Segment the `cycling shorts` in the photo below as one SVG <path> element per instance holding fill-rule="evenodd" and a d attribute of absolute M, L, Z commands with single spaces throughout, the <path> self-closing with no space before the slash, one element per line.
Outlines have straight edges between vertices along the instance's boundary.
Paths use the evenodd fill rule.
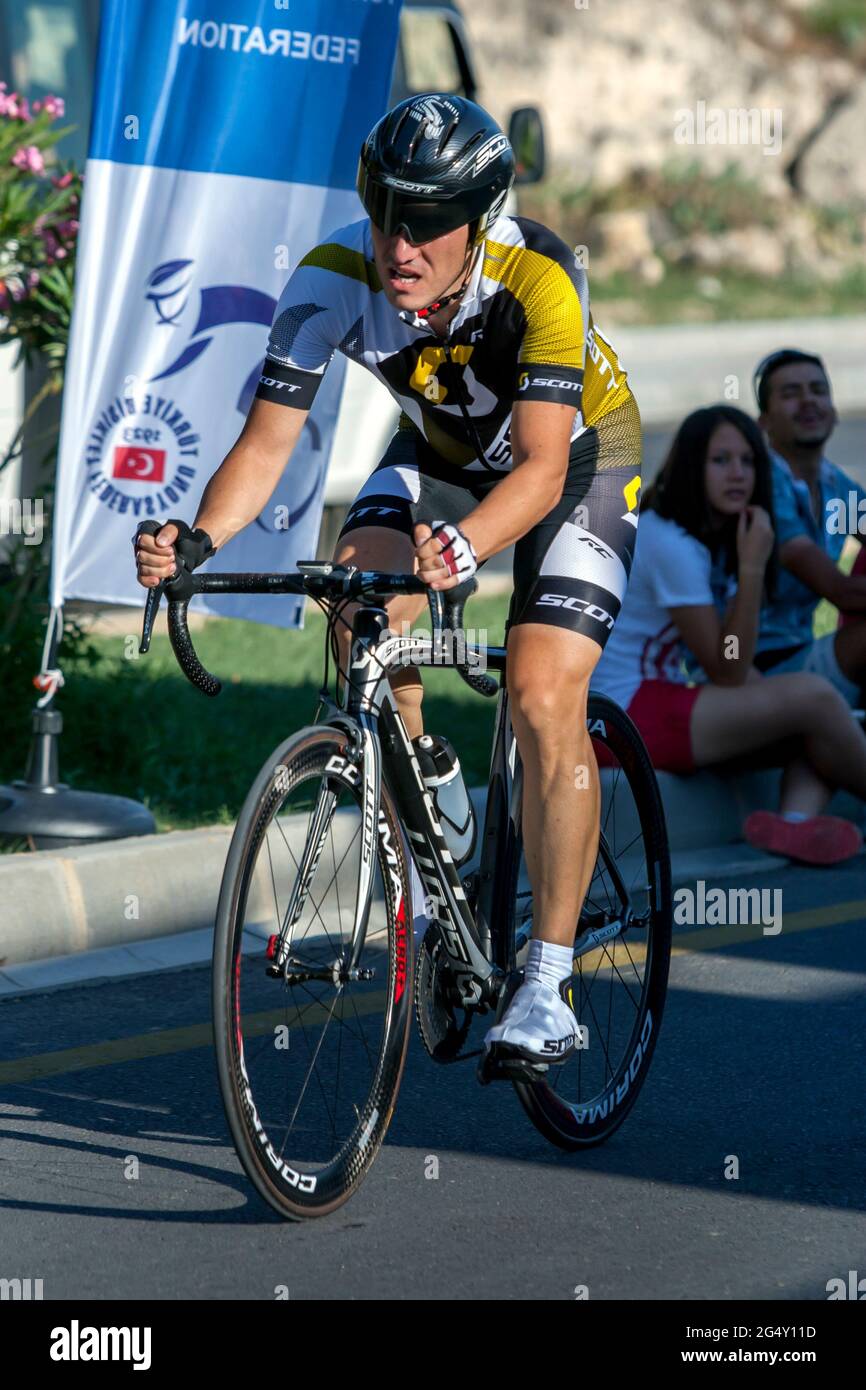
<path fill-rule="evenodd" d="M 507 628 L 533 622 L 567 629 L 589 636 L 603 648 L 621 608 L 632 563 L 636 535 L 641 456 L 640 417 L 632 397 L 583 432 L 572 444 L 563 494 L 551 511 L 517 542 L 514 549 L 513 590 Z M 350 508 L 340 537 L 369 526 L 396 530 L 412 538 L 416 522 L 444 521 L 459 525 L 503 478 L 464 472 L 438 457 L 415 427 L 402 423 L 378 466 L 367 480 Z"/>

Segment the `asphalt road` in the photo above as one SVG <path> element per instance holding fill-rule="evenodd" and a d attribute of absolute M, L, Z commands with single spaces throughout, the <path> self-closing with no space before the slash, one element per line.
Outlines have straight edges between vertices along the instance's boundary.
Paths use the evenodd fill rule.
<path fill-rule="evenodd" d="M 625 1124 L 605 1146 L 575 1157 L 557 1152 L 532 1128 L 508 1083 L 479 1088 L 471 1063 L 443 1069 L 428 1060 L 415 1035 L 388 1141 L 359 1193 L 333 1217 L 299 1226 L 280 1222 L 247 1184 L 228 1139 L 207 1035 L 210 981 L 202 968 L 120 980 L 0 1002 L 0 1221 L 0 1278 L 42 1278 L 45 1299 L 272 1299 L 283 1284 L 292 1299 L 569 1299 L 585 1284 L 591 1299 L 825 1300 L 827 1280 L 866 1269 L 863 1084 L 866 1043 L 862 1020 L 866 971 L 866 862 L 865 858 L 833 871 L 787 870 L 748 885 L 782 889 L 785 926 L 778 936 L 726 928 L 681 928 L 660 1044 L 641 1097 Z M 439 1179 L 424 1177 L 431 1154 L 439 1159 Z M 739 1160 L 739 1178 L 725 1178 L 732 1154 Z M 202 1024 L 193 1037 L 169 1031 Z"/>

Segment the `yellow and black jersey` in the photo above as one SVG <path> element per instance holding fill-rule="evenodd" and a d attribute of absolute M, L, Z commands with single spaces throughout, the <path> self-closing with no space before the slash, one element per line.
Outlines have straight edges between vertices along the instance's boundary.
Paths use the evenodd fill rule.
<path fill-rule="evenodd" d="M 572 443 L 630 397 L 626 376 L 611 345 L 592 322 L 586 274 L 569 247 L 544 226 L 523 218 L 501 217 L 492 224 L 445 344 L 415 312 L 396 310 L 384 296 L 374 262 L 369 220 L 343 227 L 301 259 L 277 303 L 257 397 L 308 410 L 335 350 L 365 366 L 386 385 L 403 411 L 402 426 L 420 431 L 430 448 L 448 464 L 474 471 L 507 471 L 511 468 L 510 427 L 512 406 L 516 400 L 543 400 L 575 406 Z"/>

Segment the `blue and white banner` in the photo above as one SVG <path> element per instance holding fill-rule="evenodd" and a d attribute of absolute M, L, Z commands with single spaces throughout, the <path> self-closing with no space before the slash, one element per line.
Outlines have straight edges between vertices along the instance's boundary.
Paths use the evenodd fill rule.
<path fill-rule="evenodd" d="M 63 411 L 55 506 L 52 603 L 74 597 L 117 603 L 141 603 L 130 541 L 140 519 L 178 516 L 192 523 L 205 484 L 238 437 L 252 400 L 277 299 L 295 263 L 332 229 L 363 215 L 354 187 L 360 143 L 387 103 L 398 32 L 400 0 L 104 0 Z M 209 569 L 283 571 L 315 553 L 330 444 L 342 389 L 344 362 L 335 358 L 283 478 L 262 516 L 217 554 Z M 257 595 L 195 602 L 210 611 L 289 627 L 299 621 L 300 602 Z"/>

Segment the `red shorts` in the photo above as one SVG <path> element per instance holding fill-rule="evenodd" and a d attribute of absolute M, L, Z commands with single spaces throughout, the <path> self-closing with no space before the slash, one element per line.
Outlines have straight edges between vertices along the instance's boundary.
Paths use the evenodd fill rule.
<path fill-rule="evenodd" d="M 628 706 L 627 713 L 637 726 L 646 745 L 652 764 L 656 769 L 679 773 L 687 773 L 695 770 L 690 731 L 692 710 L 701 690 L 700 686 L 690 687 L 660 680 L 644 680 Z"/>

